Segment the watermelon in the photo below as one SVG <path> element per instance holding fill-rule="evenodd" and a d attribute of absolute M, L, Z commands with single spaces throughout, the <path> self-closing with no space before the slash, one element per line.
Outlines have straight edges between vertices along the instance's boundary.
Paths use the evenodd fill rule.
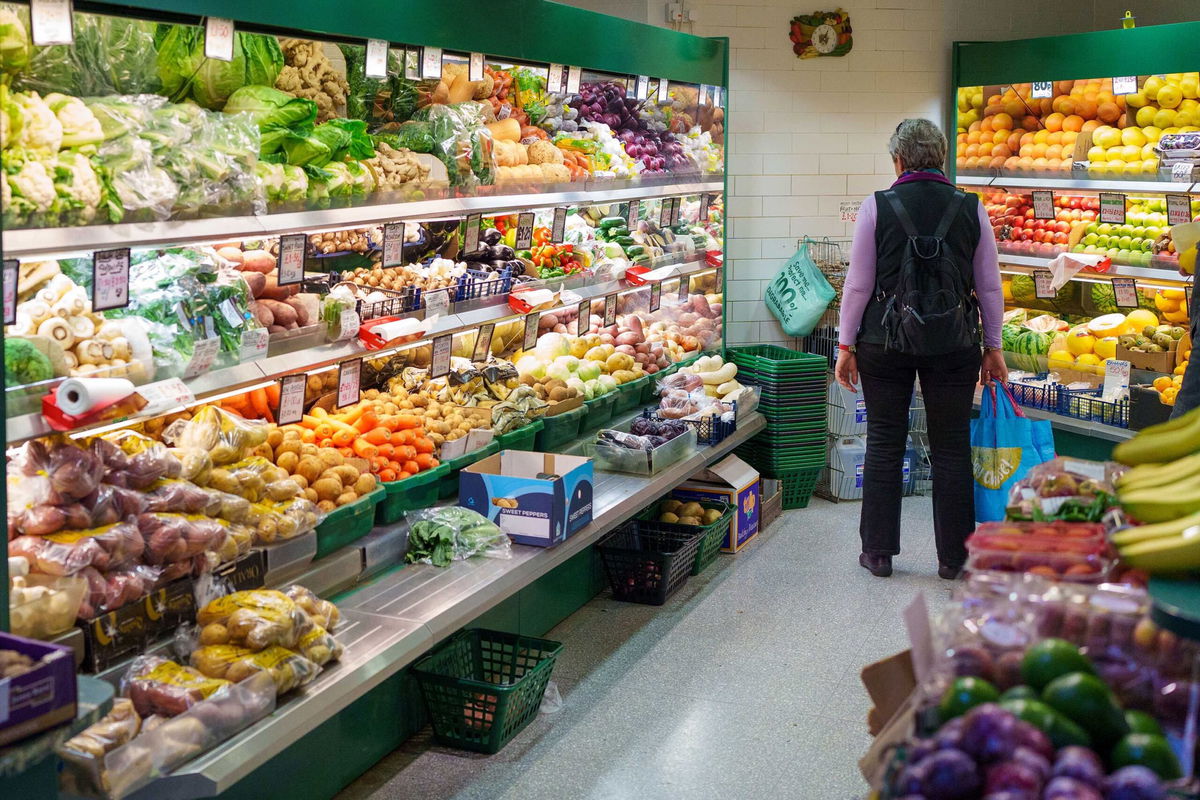
<path fill-rule="evenodd" d="M 1116 304 L 1114 292 L 1110 283 L 1093 283 L 1091 290 L 1091 303 L 1100 314 L 1109 314 L 1118 312 L 1119 308 Z"/>
<path fill-rule="evenodd" d="M 1045 370 L 1043 357 L 1048 353 L 1053 339 L 1050 334 L 1026 329 L 1013 340 L 1011 351 L 1014 355 L 1013 363 L 1016 368 L 1027 372 L 1037 373 Z"/>
<path fill-rule="evenodd" d="M 1016 325 L 1008 324 L 1002 325 L 1002 349 L 1010 352 L 1014 352 L 1015 340 L 1019 337 L 1022 332 L 1022 328 Z"/>
<path fill-rule="evenodd" d="M 1011 290 L 1014 303 L 1023 306 L 1028 306 L 1037 302 L 1036 291 L 1034 281 L 1032 277 L 1024 275 L 1013 275 L 1011 282 Z"/>

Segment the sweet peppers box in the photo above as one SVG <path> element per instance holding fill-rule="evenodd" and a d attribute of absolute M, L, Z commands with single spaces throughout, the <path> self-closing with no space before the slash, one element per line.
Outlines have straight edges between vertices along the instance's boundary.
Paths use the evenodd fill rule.
<path fill-rule="evenodd" d="M 715 499 L 725 501 L 736 509 L 730 528 L 721 547 L 722 552 L 735 553 L 759 533 L 759 521 L 761 493 L 760 475 L 757 471 L 736 456 L 731 455 L 708 468 L 695 473 L 689 480 L 679 485 L 672 493 L 674 497 L 687 500 L 708 500 Z"/>
<path fill-rule="evenodd" d="M 32 659 L 36 665 L 29 671 L 11 678 L 0 680 L 0 745 L 5 745 L 71 720 L 76 716 L 77 693 L 74 654 L 70 647 L 37 641 L 0 632 L 0 650 L 14 651 Z"/>
<path fill-rule="evenodd" d="M 493 521 L 517 543 L 538 546 L 553 546 L 591 522 L 593 515 L 594 469 L 590 459 L 574 456 L 510 450 L 504 450 L 463 469 L 460 473 L 459 505 L 473 510 Z"/>

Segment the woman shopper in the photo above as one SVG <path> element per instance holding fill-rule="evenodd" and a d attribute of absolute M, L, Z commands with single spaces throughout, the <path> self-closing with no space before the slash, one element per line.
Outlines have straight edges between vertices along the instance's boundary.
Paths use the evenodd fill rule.
<path fill-rule="evenodd" d="M 892 557 L 900 552 L 902 471 L 915 378 L 919 378 L 929 423 L 935 539 L 941 578 L 956 579 L 966 559 L 965 540 L 974 528 L 973 477 L 970 444 L 970 422 L 976 384 L 1008 379 L 1000 344 L 1003 302 L 995 239 L 988 216 L 976 196 L 958 191 L 942 173 L 948 145 L 940 129 L 926 119 L 906 119 L 898 125 L 888 144 L 898 178 L 889 190 L 866 197 L 858 213 L 841 307 L 839 349 L 835 378 L 852 393 L 861 378 L 868 423 L 860 529 L 862 548 L 859 564 L 880 578 L 892 574 Z"/>

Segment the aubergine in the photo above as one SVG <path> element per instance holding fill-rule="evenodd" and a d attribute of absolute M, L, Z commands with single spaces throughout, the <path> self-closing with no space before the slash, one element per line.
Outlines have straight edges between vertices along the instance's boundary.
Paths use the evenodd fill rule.
<path fill-rule="evenodd" d="M 481 233 L 480 238 L 482 243 L 490 246 L 500 244 L 502 237 L 500 231 L 494 228 L 490 228 L 485 230 Z"/>
<path fill-rule="evenodd" d="M 515 253 L 513 249 L 505 245 L 491 245 L 488 249 L 490 253 L 490 258 L 494 260 L 502 260 L 506 261 L 515 257 Z"/>

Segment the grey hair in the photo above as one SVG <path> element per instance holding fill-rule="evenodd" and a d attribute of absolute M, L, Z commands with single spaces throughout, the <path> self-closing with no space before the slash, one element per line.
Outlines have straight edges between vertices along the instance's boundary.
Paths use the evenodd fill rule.
<path fill-rule="evenodd" d="M 888 150 L 893 159 L 899 158 L 906 170 L 935 169 L 943 169 L 947 152 L 947 141 L 940 129 L 932 122 L 926 119 L 910 118 L 902 121 L 897 127 L 888 144 Z"/>

